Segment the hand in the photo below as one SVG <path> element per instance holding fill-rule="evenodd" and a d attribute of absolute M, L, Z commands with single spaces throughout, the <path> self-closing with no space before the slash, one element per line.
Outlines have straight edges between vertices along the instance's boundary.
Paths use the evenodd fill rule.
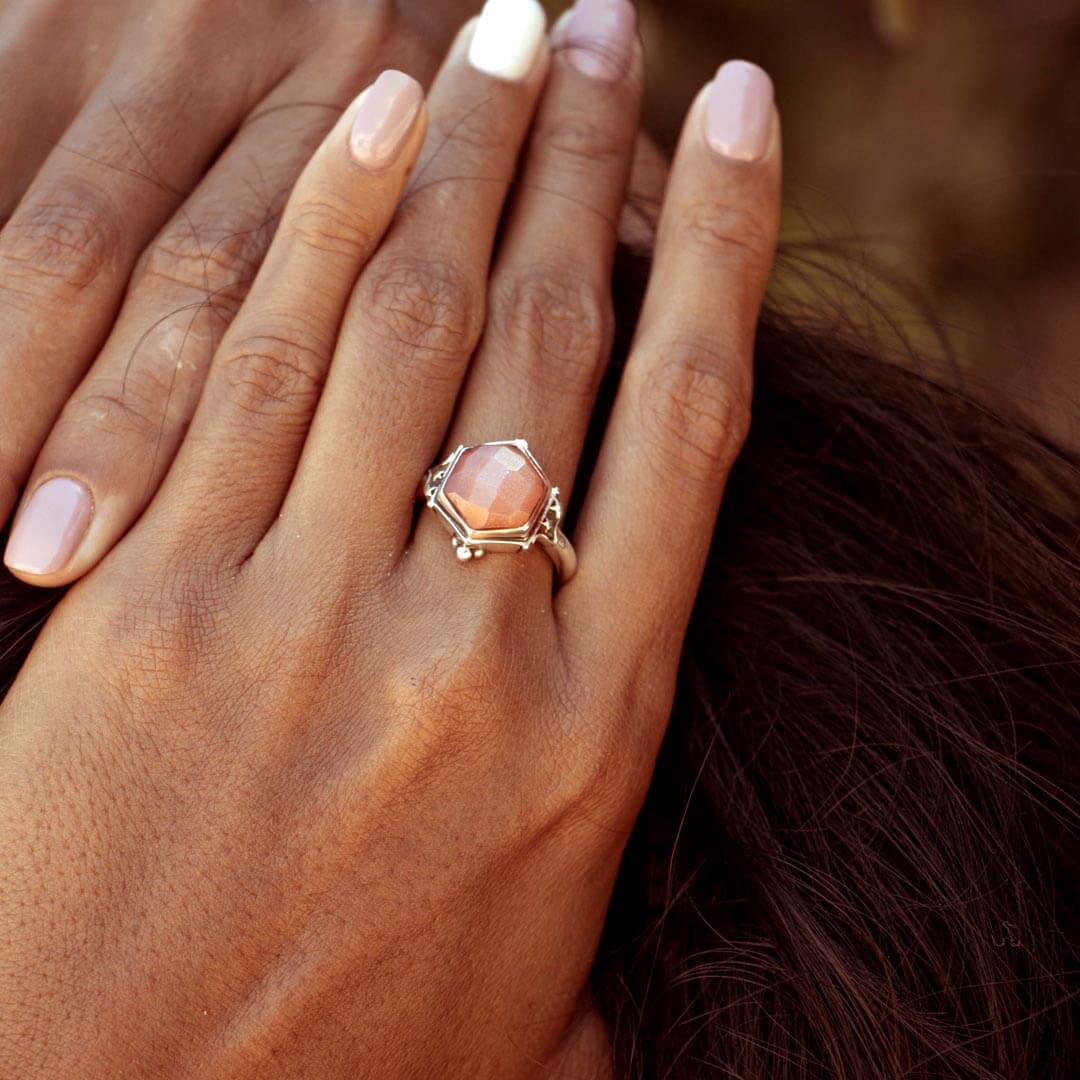
<path fill-rule="evenodd" d="M 28 0 L 0 7 L 0 310 L 0 528 L 25 485 L 24 514 L 39 487 L 52 476 L 70 479 L 45 491 L 27 525 L 39 542 L 9 552 L 10 568 L 27 582 L 46 585 L 68 584 L 91 568 L 137 519 L 168 469 L 194 410 L 216 345 L 233 317 L 266 250 L 285 199 L 302 167 L 344 106 L 382 65 L 395 64 L 425 80 L 433 73 L 450 35 L 472 5 L 465 0 L 443 0 L 438 4 L 365 0 Z M 75 514 L 69 529 L 51 527 L 64 511 Z"/>
<path fill-rule="evenodd" d="M 414 490 L 425 469 L 456 444 L 524 435 L 568 498 L 609 346 L 611 260 L 637 123 L 642 62 L 620 21 L 598 68 L 569 46 L 550 57 L 528 2 L 504 31 L 500 80 L 468 64 L 472 24 L 453 49 L 422 110 L 416 85 L 388 74 L 340 120 L 299 180 L 255 285 L 217 351 L 190 434 L 153 505 L 119 547 L 60 603 L 0 712 L 0 1075 L 24 1078 L 499 1077 L 603 1075 L 606 1048 L 585 987 L 622 848 L 646 788 L 669 712 L 680 647 L 726 477 L 747 424 L 755 324 L 774 245 L 779 195 L 779 130 L 766 77 L 747 65 L 728 65 L 692 108 L 670 178 L 649 295 L 575 532 L 581 570 L 553 596 L 550 564 L 538 550 L 459 565 L 433 512 L 414 517 Z M 427 123 L 430 133 L 403 204 L 394 212 Z"/>

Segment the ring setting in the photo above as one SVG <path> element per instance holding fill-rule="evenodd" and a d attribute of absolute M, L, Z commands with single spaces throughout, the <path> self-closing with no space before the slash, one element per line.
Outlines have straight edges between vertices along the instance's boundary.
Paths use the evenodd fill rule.
<path fill-rule="evenodd" d="M 576 555 L 561 529 L 563 509 L 558 488 L 552 485 L 524 439 L 516 439 L 458 446 L 446 460 L 427 471 L 421 491 L 427 506 L 438 515 L 452 536 L 452 543 L 459 560 L 466 563 L 487 553 L 525 551 L 539 545 L 552 560 L 562 581 L 568 581 L 576 569 Z"/>

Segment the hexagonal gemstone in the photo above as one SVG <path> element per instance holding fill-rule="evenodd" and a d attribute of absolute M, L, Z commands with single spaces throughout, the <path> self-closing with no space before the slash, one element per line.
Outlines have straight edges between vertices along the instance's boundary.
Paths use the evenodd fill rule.
<path fill-rule="evenodd" d="M 479 531 L 520 528 L 528 524 L 538 510 L 547 492 L 545 480 L 525 454 L 512 445 L 481 445 L 465 451 L 456 463 L 445 481 L 443 494 L 470 528 Z"/>

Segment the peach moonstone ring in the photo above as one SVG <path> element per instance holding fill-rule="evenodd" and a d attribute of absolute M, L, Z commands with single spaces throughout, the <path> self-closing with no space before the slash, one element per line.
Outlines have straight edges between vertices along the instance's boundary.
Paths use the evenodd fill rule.
<path fill-rule="evenodd" d="M 458 559 L 465 562 L 491 552 L 525 551 L 538 544 L 550 557 L 563 583 L 573 576 L 577 563 L 573 548 L 560 529 L 562 510 L 558 488 L 552 486 L 524 440 L 516 439 L 458 447 L 445 461 L 428 471 L 421 490 L 426 504 L 439 515 L 451 534 Z"/>

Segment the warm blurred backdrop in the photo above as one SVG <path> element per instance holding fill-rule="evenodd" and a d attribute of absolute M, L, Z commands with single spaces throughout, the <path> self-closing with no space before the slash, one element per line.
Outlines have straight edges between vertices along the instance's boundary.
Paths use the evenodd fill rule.
<path fill-rule="evenodd" d="M 850 251 L 915 285 L 947 328 L 957 354 L 992 380 L 1008 379 L 1018 399 L 1056 396 L 1080 377 L 1080 0 L 642 0 L 643 30 L 650 60 L 647 123 L 670 146 L 687 103 L 721 60 L 737 55 L 759 63 L 773 74 L 785 122 L 787 238 L 815 237 L 846 242 Z M 914 316 L 896 309 L 919 343 L 926 341 Z"/>

